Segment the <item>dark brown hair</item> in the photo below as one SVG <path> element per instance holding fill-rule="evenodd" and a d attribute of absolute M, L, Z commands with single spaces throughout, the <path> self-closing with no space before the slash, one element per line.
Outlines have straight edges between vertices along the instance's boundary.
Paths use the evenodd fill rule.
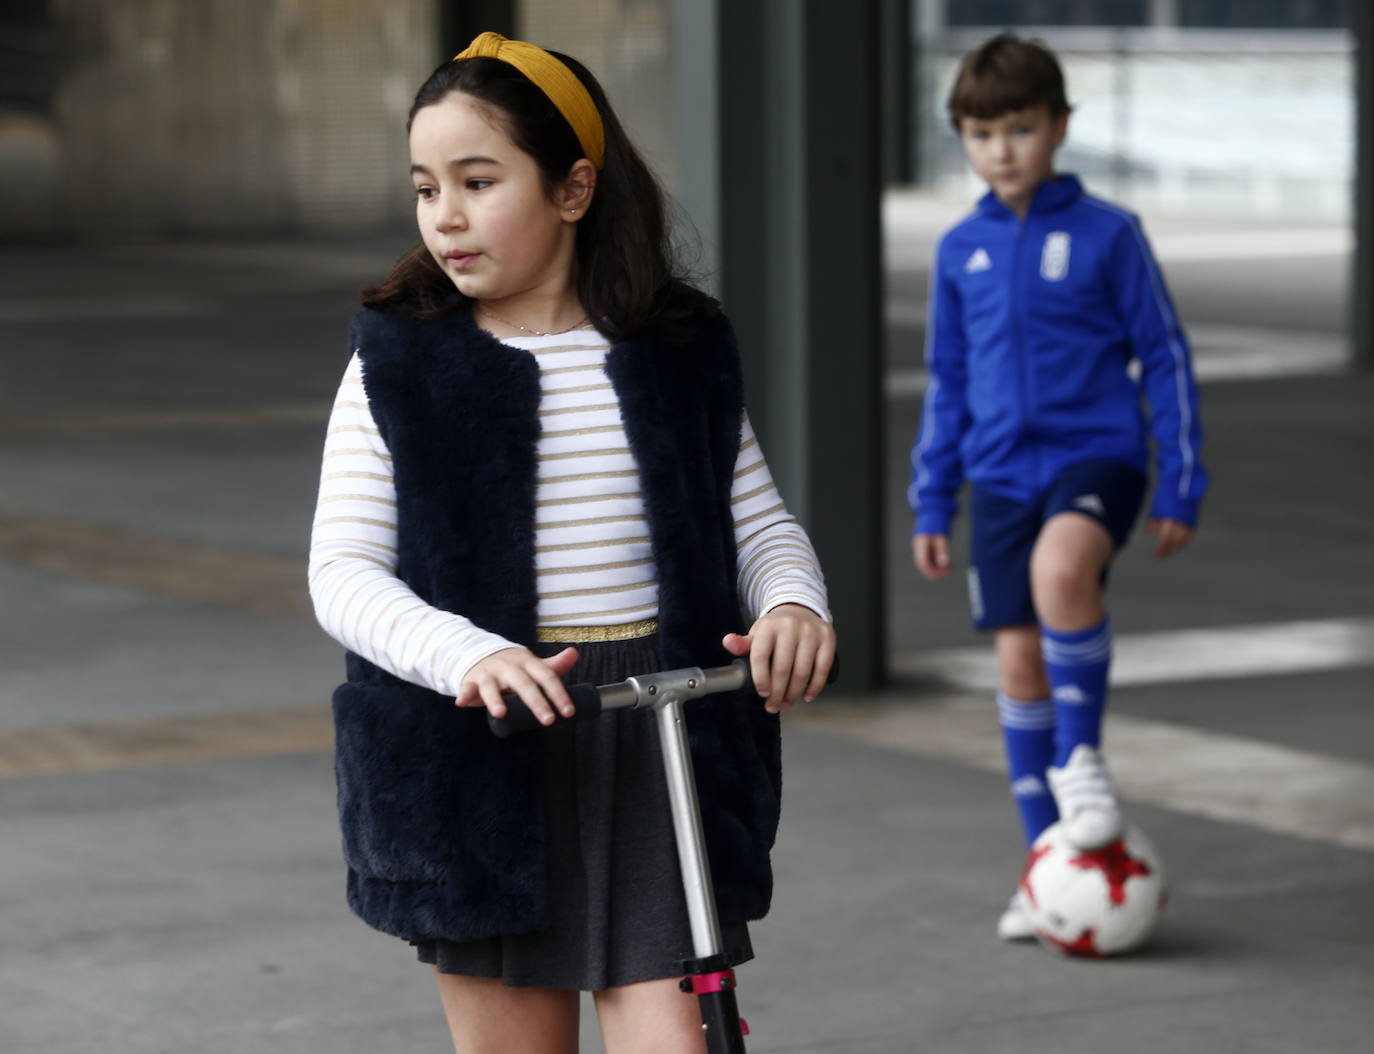
<path fill-rule="evenodd" d="M 605 138 L 605 156 L 591 206 L 577 226 L 574 254 L 578 298 L 597 328 L 610 339 L 621 339 L 648 328 L 672 328 L 701 309 L 702 299 L 682 296 L 661 187 L 626 135 L 597 80 L 577 60 L 552 51 L 585 85 L 601 116 Z M 434 71 L 417 92 L 409 114 L 407 130 L 421 108 L 435 104 L 454 92 L 467 94 L 493 110 L 515 145 L 535 160 L 550 195 L 566 179 L 573 164 L 585 155 L 575 133 L 552 101 L 514 66 L 493 58 L 480 57 L 444 63 Z M 418 317 L 436 317 L 467 309 L 467 298 L 460 294 L 422 243 L 403 256 L 383 283 L 362 290 L 363 306 L 400 309 Z"/>
<path fill-rule="evenodd" d="M 1044 104 L 1048 107 L 1052 118 L 1072 111 L 1066 99 L 1064 79 L 1061 67 L 1053 52 L 1040 42 L 1024 40 L 1007 31 L 989 39 L 963 59 L 947 102 L 950 121 L 956 132 L 960 131 L 960 118 L 992 119 L 1009 112 Z"/>

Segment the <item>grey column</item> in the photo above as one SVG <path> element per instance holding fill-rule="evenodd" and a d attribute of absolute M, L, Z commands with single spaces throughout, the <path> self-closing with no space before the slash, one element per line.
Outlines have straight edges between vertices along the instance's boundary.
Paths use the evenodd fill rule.
<path fill-rule="evenodd" d="M 846 690 L 867 690 L 881 683 L 884 663 L 882 524 L 883 347 L 880 191 L 881 5 L 838 4 L 815 0 L 731 0 L 711 5 L 716 34 L 718 152 L 715 186 L 720 253 L 719 292 L 738 333 L 746 365 L 746 392 L 752 418 L 783 496 L 808 529 L 821 556 L 840 637 Z M 688 9 L 708 6 L 678 4 L 678 18 L 695 18 Z M 702 144 L 683 141 L 683 153 Z"/>
<path fill-rule="evenodd" d="M 719 29 L 716 0 L 673 0 L 672 50 L 674 73 L 674 114 L 678 146 L 677 197 L 690 227 L 680 233 L 696 278 L 710 293 L 719 296 L 722 197 L 720 174 L 721 141 L 719 65 Z"/>
<path fill-rule="evenodd" d="M 1355 182 L 1354 223 L 1355 245 L 1353 282 L 1351 287 L 1352 319 L 1351 343 L 1356 363 L 1366 367 L 1374 366 L 1374 300 L 1370 293 L 1374 290 L 1374 7 L 1366 3 L 1351 4 L 1350 16 L 1357 40 L 1356 69 L 1357 152 Z"/>
<path fill-rule="evenodd" d="M 887 185 L 912 183 L 915 179 L 915 132 L 917 125 L 917 110 L 913 103 L 916 78 L 915 51 L 913 44 L 912 0 L 881 0 L 880 38 L 882 53 L 882 88 L 880 138 L 882 157 L 882 182 Z"/>
<path fill-rule="evenodd" d="M 449 58 L 463 49 L 481 32 L 492 31 L 514 39 L 519 37 L 516 0 L 440 0 L 437 7 L 438 23 L 439 57 L 436 62 Z"/>

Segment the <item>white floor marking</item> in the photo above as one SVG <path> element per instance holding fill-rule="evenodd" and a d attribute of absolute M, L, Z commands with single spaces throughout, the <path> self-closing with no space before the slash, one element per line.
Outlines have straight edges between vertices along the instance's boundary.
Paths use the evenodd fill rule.
<path fill-rule="evenodd" d="M 1374 666 L 1374 618 L 1337 618 L 1119 635 L 1114 638 L 1111 680 L 1112 685 L 1138 685 L 1249 677 Z M 898 653 L 891 662 L 893 672 L 964 688 L 995 692 L 998 682 L 995 660 L 990 645 Z"/>
<path fill-rule="evenodd" d="M 1195 376 L 1201 381 L 1210 381 L 1338 373 L 1347 368 L 1350 361 L 1349 338 L 1339 333 L 1277 330 L 1247 327 L 1198 325 L 1186 328 L 1191 343 Z M 929 381 L 925 368 L 889 370 L 884 379 L 884 388 L 889 399 L 921 394 Z M 907 299 L 889 302 L 885 315 L 888 325 L 924 326 L 926 307 L 922 301 Z"/>
<path fill-rule="evenodd" d="M 1164 233 L 1152 236 L 1150 240 L 1155 256 L 1162 261 L 1233 260 L 1290 257 L 1348 255 L 1354 250 L 1353 230 L 1348 226 L 1321 226 L 1304 228 Z"/>
<path fill-rule="evenodd" d="M 1181 812 L 1358 850 L 1374 851 L 1374 766 L 1282 747 L 1229 735 L 1109 713 L 1103 735 L 1108 762 L 1123 799 Z M 992 698 L 954 695 L 927 702 L 868 704 L 841 702 L 798 707 L 787 718 L 805 727 L 850 738 L 874 746 L 963 764 L 991 772 L 1003 773 L 1005 764 Z"/>

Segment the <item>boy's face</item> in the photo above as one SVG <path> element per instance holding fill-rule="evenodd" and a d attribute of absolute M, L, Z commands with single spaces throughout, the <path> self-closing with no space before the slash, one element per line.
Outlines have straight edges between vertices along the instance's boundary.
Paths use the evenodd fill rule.
<path fill-rule="evenodd" d="M 1010 111 L 991 119 L 964 117 L 960 119 L 960 133 L 969 160 L 977 174 L 988 183 L 995 196 L 1018 216 L 1024 218 L 1036 189 L 1053 175 L 1053 154 L 1065 137 L 1068 114 L 1052 117 L 1046 104 L 1038 104 L 1025 109 Z"/>

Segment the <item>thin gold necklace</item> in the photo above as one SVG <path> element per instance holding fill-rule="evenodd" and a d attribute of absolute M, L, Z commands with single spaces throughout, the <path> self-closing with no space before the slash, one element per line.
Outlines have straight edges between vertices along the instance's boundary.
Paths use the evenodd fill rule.
<path fill-rule="evenodd" d="M 524 333 L 539 337 L 558 335 L 569 332 L 582 326 L 587 323 L 588 317 L 584 314 L 572 325 L 560 330 L 544 332 L 531 329 L 520 324 L 504 318 L 490 310 L 484 303 L 478 303 L 479 310 L 491 319 L 509 327 L 517 329 Z"/>

